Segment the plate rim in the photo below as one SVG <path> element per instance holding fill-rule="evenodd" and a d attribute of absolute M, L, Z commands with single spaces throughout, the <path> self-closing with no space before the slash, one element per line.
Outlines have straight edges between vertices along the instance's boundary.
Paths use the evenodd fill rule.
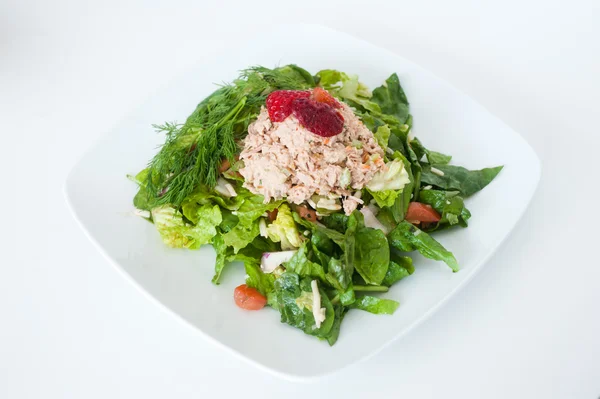
<path fill-rule="evenodd" d="M 313 27 L 327 32 L 345 36 L 356 42 L 360 42 L 392 56 L 409 62 L 435 79 L 438 83 L 442 84 L 467 98 L 482 109 L 490 117 L 495 119 L 510 130 L 523 146 L 529 160 L 536 167 L 530 171 L 531 185 L 526 200 L 507 232 L 482 258 L 471 266 L 471 272 L 461 281 L 454 286 L 435 304 L 395 335 L 369 352 L 341 366 L 324 372 L 302 375 L 283 371 L 264 364 L 243 354 L 236 349 L 218 340 L 174 311 L 148 291 L 113 258 L 93 235 L 80 218 L 70 192 L 73 182 L 75 173 L 86 158 L 102 141 L 110 137 L 110 131 L 99 135 L 72 165 L 65 179 L 62 190 L 70 214 L 92 244 L 116 271 L 137 289 L 145 297 L 157 305 L 161 310 L 193 330 L 209 342 L 265 372 L 272 374 L 280 378 L 295 382 L 312 383 L 334 375 L 351 366 L 365 361 L 373 357 L 415 329 L 428 319 L 442 307 L 459 291 L 472 281 L 482 268 L 506 241 L 530 206 L 539 186 L 543 168 L 542 162 L 533 148 L 524 137 L 471 96 L 417 63 L 394 52 L 348 33 L 320 24 L 295 23 L 286 25 L 280 24 L 271 27 L 274 31 L 284 26 Z M 125 120 L 127 115 L 140 107 L 139 103 L 112 124 L 117 127 L 121 121 Z M 175 78 L 199 66 L 198 62 L 176 74 Z M 239 48 L 241 44 L 231 41 L 222 48 L 233 49 Z M 148 98 L 154 95 L 155 91 L 170 82 L 162 82 L 150 93 Z"/>

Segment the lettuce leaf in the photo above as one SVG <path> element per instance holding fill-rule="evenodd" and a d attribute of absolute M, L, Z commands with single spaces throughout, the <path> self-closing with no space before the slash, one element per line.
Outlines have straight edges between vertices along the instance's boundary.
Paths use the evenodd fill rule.
<path fill-rule="evenodd" d="M 321 306 L 326 309 L 325 315 L 325 319 L 319 328 L 316 327 L 312 310 L 312 304 L 309 298 L 312 297 L 312 289 L 309 278 L 302 279 L 295 273 L 286 271 L 280 277 L 275 280 L 274 286 L 276 298 L 276 305 L 281 314 L 281 322 L 286 323 L 302 330 L 307 334 L 327 339 L 332 335 L 330 333 L 334 324 L 335 315 L 334 308 L 324 290 L 320 288 L 319 291 L 321 298 Z"/>
<path fill-rule="evenodd" d="M 334 70 L 320 70 L 317 74 L 320 80 L 319 84 L 333 94 L 341 98 L 351 105 L 363 107 L 366 110 L 380 115 L 381 110 L 379 105 L 369 100 L 372 95 L 367 86 L 362 83 L 358 80 L 358 76 L 352 75 L 347 75 L 346 73 Z"/>
<path fill-rule="evenodd" d="M 439 222 L 432 228 L 428 228 L 427 231 L 433 231 L 445 227 L 449 227 L 455 225 L 459 225 L 466 228 L 468 224 L 467 222 L 471 215 L 467 208 L 465 206 L 463 198 L 460 196 L 458 191 L 424 190 L 420 192 L 419 202 L 431 205 L 442 216 Z"/>
<path fill-rule="evenodd" d="M 370 192 L 377 192 L 387 190 L 399 190 L 403 189 L 405 185 L 409 184 L 411 181 L 408 173 L 402 160 L 398 159 L 394 159 L 393 161 L 386 163 L 387 167 L 387 170 L 376 173 L 366 186 Z"/>
<path fill-rule="evenodd" d="M 394 190 L 372 191 L 369 190 L 369 192 L 375 200 L 377 204 L 380 208 L 387 207 L 392 207 L 396 201 L 397 197 L 402 194 L 402 190 Z"/>
<path fill-rule="evenodd" d="M 395 151 L 392 157 L 397 160 L 401 160 L 403 163 L 407 172 L 410 182 L 406 184 L 402 190 L 401 195 L 397 196 L 395 201 L 391 209 L 391 214 L 395 222 L 398 223 L 403 220 L 405 216 L 409 206 L 409 204 L 413 195 L 413 190 L 415 182 L 415 179 L 412 172 L 410 163 L 403 154 L 402 155 L 399 151 Z"/>
<path fill-rule="evenodd" d="M 228 261 L 227 258 L 227 247 L 225 244 L 222 236 L 219 235 L 214 238 L 213 243 L 213 247 L 216 253 L 215 268 L 215 274 L 212 279 L 212 283 L 219 284 L 219 280 L 222 272 Z"/>
<path fill-rule="evenodd" d="M 390 245 L 399 250 L 405 252 L 409 252 L 417 250 L 424 256 L 430 259 L 443 261 L 455 272 L 459 271 L 459 266 L 453 254 L 447 250 L 438 242 L 428 234 L 419 229 L 406 221 L 402 221 L 394 230 L 390 232 L 388 236 Z"/>
<path fill-rule="evenodd" d="M 217 205 L 213 206 L 207 205 L 198 209 L 198 225 L 195 226 L 184 222 L 182 214 L 174 208 L 168 205 L 153 208 L 151 212 L 154 223 L 162 238 L 166 245 L 176 248 L 181 248 L 198 249 L 202 245 L 210 243 L 213 237 L 217 235 L 216 227 L 222 222 L 220 209 Z"/>
<path fill-rule="evenodd" d="M 330 346 L 333 346 L 336 342 L 339 336 L 342 322 L 344 317 L 348 310 L 348 308 L 343 306 L 334 306 L 334 321 L 331 329 L 327 338 L 327 340 Z"/>
<path fill-rule="evenodd" d="M 249 226 L 245 226 L 239 223 L 233 228 L 229 232 L 222 234 L 225 245 L 233 247 L 234 253 L 238 253 L 242 249 L 252 242 L 259 234 L 259 229 L 258 222 L 254 222 Z"/>
<path fill-rule="evenodd" d="M 403 90 L 400 85 L 399 79 L 396 73 L 393 73 L 385 82 L 385 84 L 373 90 L 371 101 L 372 101 L 378 105 L 382 113 L 393 116 L 401 124 L 405 124 L 408 118 L 409 113 L 408 108 L 408 100 Z"/>
<path fill-rule="evenodd" d="M 301 277 L 307 277 L 313 279 L 318 279 L 322 282 L 326 282 L 325 271 L 323 266 L 308 259 L 308 249 L 309 243 L 305 241 L 291 259 L 283 264 L 286 270 L 297 274 Z"/>
<path fill-rule="evenodd" d="M 128 175 L 128 178 L 136 183 L 139 187 L 138 191 L 134 197 L 133 204 L 137 209 L 150 211 L 152 207 L 149 198 L 148 192 L 146 188 L 147 184 L 148 176 L 148 169 L 146 168 L 134 176 Z"/>
<path fill-rule="evenodd" d="M 405 256 L 400 256 L 395 254 L 391 254 L 391 258 L 389 266 L 384 279 L 382 282 L 382 285 L 390 287 L 390 286 L 404 278 L 414 273 L 414 268 L 411 257 Z"/>
<path fill-rule="evenodd" d="M 428 150 L 426 154 L 427 154 L 427 158 L 429 163 L 432 164 L 444 165 L 449 163 L 451 161 L 452 157 L 452 156 L 441 153 L 434 151 Z"/>
<path fill-rule="evenodd" d="M 367 227 L 362 227 L 356 230 L 355 241 L 355 245 L 354 268 L 363 278 L 367 284 L 371 284 L 380 285 L 384 279 L 388 269 L 390 256 L 389 245 L 385 235 L 381 230 Z"/>
<path fill-rule="evenodd" d="M 365 227 L 363 215 L 358 211 L 354 211 L 348 218 L 348 227 L 345 234 L 346 241 L 344 250 L 345 260 L 346 264 L 358 272 L 367 284 L 372 284 L 379 285 L 383 280 L 387 271 L 390 256 L 389 245 L 385 235 L 381 230 Z"/>
<path fill-rule="evenodd" d="M 274 290 L 275 275 L 271 273 L 264 273 L 260 268 L 260 261 L 248 256 L 238 254 L 234 260 L 243 261 L 247 277 L 246 278 L 246 285 L 250 287 L 255 288 L 262 294 L 266 296 Z"/>
<path fill-rule="evenodd" d="M 363 296 L 358 298 L 357 298 L 355 302 L 351 305 L 351 307 L 369 312 L 375 314 L 381 314 L 392 315 L 398 307 L 399 303 L 393 300 L 388 299 L 384 299 L 371 296 Z"/>
<path fill-rule="evenodd" d="M 267 232 L 270 239 L 275 242 L 280 242 L 283 250 L 299 248 L 303 242 L 295 222 L 290 207 L 286 204 L 282 204 L 278 209 L 276 220 L 267 227 Z"/>
<path fill-rule="evenodd" d="M 499 174 L 503 167 L 501 166 L 472 171 L 459 166 L 435 164 L 435 165 L 424 164 L 422 173 L 421 182 L 439 187 L 445 190 L 458 191 L 466 197 L 472 195 L 485 187 Z M 444 173 L 443 176 L 430 172 L 432 166 Z"/>
<path fill-rule="evenodd" d="M 391 134 L 391 131 L 388 125 L 385 125 L 378 127 L 374 135 L 375 138 L 380 147 L 385 151 L 386 150 L 388 146 L 388 142 Z"/>

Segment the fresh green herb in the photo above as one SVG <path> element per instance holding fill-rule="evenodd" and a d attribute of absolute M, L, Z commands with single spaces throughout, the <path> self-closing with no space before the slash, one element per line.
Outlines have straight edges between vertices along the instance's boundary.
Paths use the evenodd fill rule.
<path fill-rule="evenodd" d="M 198 105 L 196 109 L 183 125 L 172 123 L 154 126 L 158 131 L 165 134 L 167 140 L 158 153 L 150 162 L 147 183 L 149 202 L 157 205 L 166 204 L 180 205 L 192 191 L 201 184 L 212 187 L 217 184 L 218 168 L 224 158 L 232 162 L 239 149 L 236 140 L 244 136 L 248 125 L 256 118 L 268 94 L 274 90 L 285 89 L 296 90 L 314 87 L 315 82 L 308 72 L 294 65 L 272 69 L 255 67 L 243 70 L 239 79 L 218 89 Z"/>

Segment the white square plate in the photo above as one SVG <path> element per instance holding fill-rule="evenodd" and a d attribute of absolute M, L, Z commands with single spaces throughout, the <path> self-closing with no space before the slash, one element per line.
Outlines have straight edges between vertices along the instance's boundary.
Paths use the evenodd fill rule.
<path fill-rule="evenodd" d="M 158 304 L 169 310 L 214 342 L 265 369 L 287 378 L 310 379 L 328 374 L 374 354 L 421 322 L 470 280 L 511 231 L 525 210 L 536 188 L 540 175 L 540 163 L 535 153 L 520 136 L 468 97 L 426 71 L 399 56 L 347 35 L 323 27 L 300 25 L 292 28 L 288 25 L 262 34 L 243 47 L 224 50 L 222 56 L 191 71 L 156 94 L 136 110 L 84 156 L 68 176 L 65 191 L 74 215 L 88 235 L 113 264 Z M 252 65 L 276 66 L 294 62 L 315 74 L 319 69 L 332 68 L 358 75 L 371 88 L 378 86 L 393 72 L 397 72 L 411 104 L 415 133 L 427 147 L 453 155 L 453 162 L 472 169 L 505 164 L 504 169 L 488 187 L 468 200 L 467 204 L 473 215 L 469 228 L 446 231 L 436 236 L 459 260 L 461 271 L 454 274 L 444 264 L 415 256 L 416 273 L 393 287 L 386 296 L 399 301 L 401 305 L 394 316 L 378 316 L 359 311 L 351 311 L 344 320 L 339 340 L 333 347 L 279 322 L 279 314 L 271 309 L 249 313 L 236 307 L 232 298 L 233 288 L 244 281 L 244 268 L 233 264 L 223 273 L 221 286 L 211 284 L 215 254 L 210 246 L 197 251 L 166 249 L 152 225 L 133 215 L 132 199 L 137 189 L 124 175 L 142 170 L 163 139 L 152 131 L 151 124 L 175 120 L 183 122 L 201 100 L 215 89 L 214 83 L 236 79 L 239 70 Z"/>

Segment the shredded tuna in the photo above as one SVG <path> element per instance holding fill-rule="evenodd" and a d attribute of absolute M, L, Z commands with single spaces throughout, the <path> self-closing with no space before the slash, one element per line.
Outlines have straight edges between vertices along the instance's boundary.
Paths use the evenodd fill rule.
<path fill-rule="evenodd" d="M 350 197 L 354 191 L 362 189 L 376 173 L 386 168 L 383 158 L 384 153 L 372 134 L 347 105 L 343 104 L 340 110 L 344 118 L 344 128 L 341 134 L 331 137 L 320 137 L 303 128 L 293 115 L 280 122 L 271 123 L 267 110 L 263 108 L 256 121 L 249 126 L 240 157 L 244 162 L 244 167 L 238 172 L 245 178 L 244 186 L 252 192 L 264 196 L 265 202 L 285 198 L 292 203 L 299 204 L 310 199 L 311 195 L 329 195 L 335 198 L 348 197 L 343 202 L 346 214 L 351 213 L 361 201 Z M 347 167 L 351 177 L 348 184 L 348 171 L 344 172 Z"/>

